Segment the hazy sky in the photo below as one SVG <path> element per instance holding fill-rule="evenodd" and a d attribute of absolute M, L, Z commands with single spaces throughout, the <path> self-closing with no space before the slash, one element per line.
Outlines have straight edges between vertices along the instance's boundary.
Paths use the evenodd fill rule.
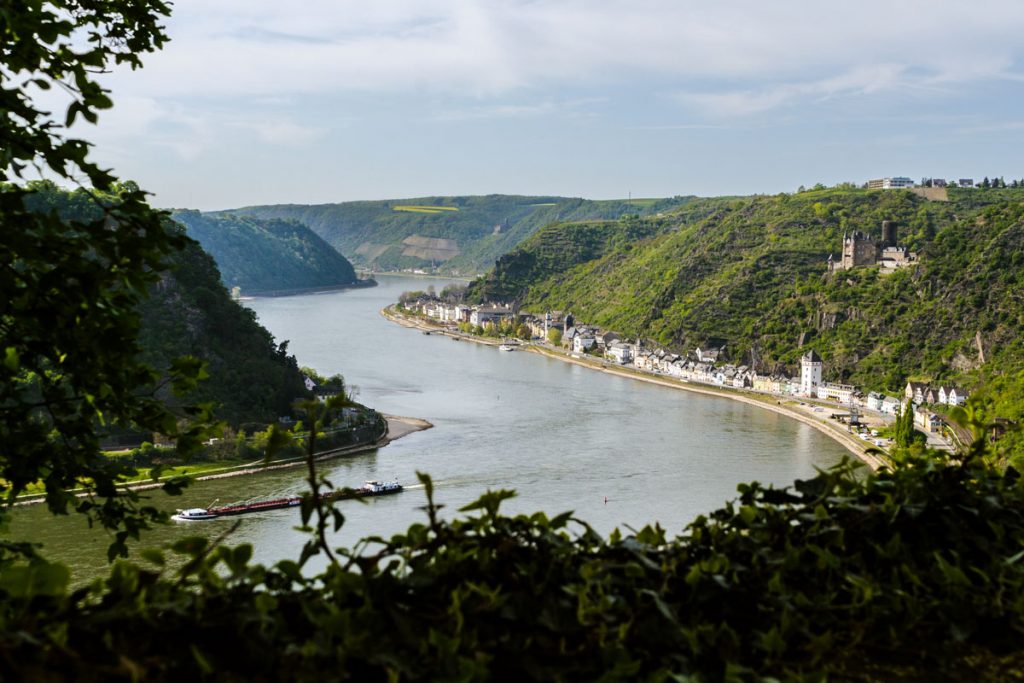
<path fill-rule="evenodd" d="M 114 72 L 106 80 L 116 104 L 93 131 L 83 126 L 74 132 L 96 141 L 96 157 L 156 194 L 157 205 L 209 209 L 260 203 L 312 203 L 447 194 L 524 193 L 598 198 L 791 191 L 798 186 L 891 175 L 957 177 L 1024 176 L 1020 153 L 1024 139 L 1024 2 L 867 1 L 847 2 L 612 0 L 300 0 L 177 0 L 167 27 L 172 41 L 139 71 Z"/>

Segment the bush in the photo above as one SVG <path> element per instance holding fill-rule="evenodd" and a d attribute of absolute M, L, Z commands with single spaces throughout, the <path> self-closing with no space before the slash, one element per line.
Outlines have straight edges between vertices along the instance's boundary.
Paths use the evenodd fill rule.
<path fill-rule="evenodd" d="M 56 671 L 69 678 L 142 676 L 149 680 L 200 678 L 215 671 L 223 680 L 322 680 L 324 670 L 337 680 L 404 679 L 614 680 L 749 680 L 894 679 L 911 673 L 913 679 L 1005 678 L 1024 664 L 1018 645 L 1024 626 L 1024 491 L 1016 471 L 1001 472 L 978 459 L 939 461 L 936 454 L 862 477 L 847 463 L 783 491 L 754 484 L 740 486 L 740 499 L 694 522 L 682 536 L 670 540 L 658 526 L 606 540 L 567 514 L 502 516 L 498 508 L 511 492 L 489 492 L 462 510 L 475 516 L 447 521 L 438 518 L 430 480 L 423 477 L 428 499 L 427 520 L 390 539 L 374 539 L 368 547 L 346 552 L 319 577 L 304 576 L 293 561 L 266 568 L 249 564 L 251 547 L 210 547 L 205 539 L 180 540 L 167 550 L 187 559 L 179 575 L 167 570 L 163 553 L 144 554 L 152 569 L 121 562 L 106 583 L 74 596 L 35 594 L 30 605 L 7 576 L 2 627 L 3 675 L 24 679 Z M 56 571 L 40 564 L 31 570 L 43 578 Z"/>

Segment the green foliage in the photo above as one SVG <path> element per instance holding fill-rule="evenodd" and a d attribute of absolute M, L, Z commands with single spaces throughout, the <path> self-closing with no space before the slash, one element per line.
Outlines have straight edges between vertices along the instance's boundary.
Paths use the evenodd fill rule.
<path fill-rule="evenodd" d="M 127 470 L 101 456 L 98 427 L 136 429 L 178 436 L 179 447 L 186 452 L 201 439 L 206 419 L 201 408 L 183 410 L 195 425 L 179 427 L 179 417 L 153 395 L 159 375 L 139 360 L 139 305 L 160 271 L 187 240 L 164 224 L 166 218 L 146 205 L 145 194 L 133 183 L 118 184 L 114 176 L 87 159 L 88 143 L 68 134 L 78 119 L 95 122 L 99 112 L 112 106 L 95 75 L 118 65 L 138 67 L 142 55 L 160 47 L 166 39 L 160 21 L 169 11 L 166 4 L 152 0 L 36 0 L 26 3 L 5 3 L 0 16 L 3 86 L 0 90 L 0 227 L 0 407 L 0 491 L 8 502 L 38 480 L 45 484 L 48 506 L 55 514 L 75 510 L 113 531 L 111 552 L 124 553 L 126 540 L 163 515 L 132 493 L 117 492 L 115 485 Z M 81 179 L 110 192 L 79 190 L 70 196 L 71 203 L 88 209 L 67 216 L 44 200 L 53 183 L 12 184 L 23 180 L 25 170 L 75 184 Z M 35 92 L 58 86 L 69 101 L 62 126 L 32 100 Z M 184 363 L 171 371 L 170 387 L 183 387 L 195 381 L 202 373 L 199 365 Z M 0 562 L 8 551 L 28 552 L 30 546 L 0 542 Z M 89 497 L 76 499 L 65 491 L 79 485 L 86 487 Z"/>
<path fill-rule="evenodd" d="M 470 284 L 471 300 L 518 300 L 524 310 L 572 310 L 579 319 L 629 336 L 650 339 L 681 352 L 691 350 L 713 337 L 727 341 L 728 361 L 751 365 L 763 373 L 783 369 L 795 375 L 802 343 L 811 339 L 825 359 L 825 380 L 854 383 L 866 390 L 899 392 L 911 374 L 972 388 L 987 383 L 1003 418 L 1022 419 L 1022 382 L 1014 379 L 1024 366 L 1024 344 L 1018 332 L 1024 324 L 1024 307 L 1017 293 L 1024 284 L 1024 191 L 1007 189 L 952 192 L 949 203 L 929 202 L 908 192 L 822 189 L 791 196 L 696 200 L 664 215 L 609 223 L 554 224 L 542 230 L 497 262 L 493 273 Z M 860 230 L 879 237 L 881 220 L 897 220 L 902 241 L 920 253 L 920 264 L 885 275 L 873 266 L 827 274 L 828 255 L 839 256 L 844 232 Z M 987 364 L 980 363 L 977 343 L 980 338 Z"/>
<path fill-rule="evenodd" d="M 547 339 L 552 345 L 559 346 L 561 345 L 563 335 L 562 330 L 556 328 L 552 328 L 548 330 Z"/>
<path fill-rule="evenodd" d="M 904 450 L 922 442 L 924 435 L 915 429 L 914 408 L 913 403 L 908 400 L 903 406 L 893 426 L 893 438 L 896 446 Z"/>
<path fill-rule="evenodd" d="M 329 549 L 324 524 L 336 526 L 344 520 L 310 498 L 302 516 L 314 538 L 303 558 L 329 551 L 327 571 L 308 577 L 290 560 L 269 568 L 251 564 L 251 547 L 230 548 L 195 537 L 146 554 L 148 568 L 118 562 L 105 584 L 68 596 L 59 570 L 37 564 L 7 575 L 0 588 L 6 596 L 0 616 L 0 636 L 7 654 L 0 664 L 5 677 L 28 679 L 59 670 L 66 676 L 182 681 L 215 672 L 223 680 L 322 680 L 325 670 L 336 680 L 396 679 L 627 680 L 861 680 L 1006 679 L 1023 664 L 1018 647 L 1024 621 L 1024 491 L 1018 473 L 988 466 L 984 438 L 970 457 L 945 462 L 936 454 L 862 476 L 848 462 L 785 490 L 742 484 L 739 499 L 693 522 L 680 537 L 671 538 L 658 526 L 604 539 L 569 514 L 504 516 L 499 506 L 514 493 L 494 490 L 461 509 L 473 516 L 441 520 L 429 477 L 424 477 L 427 519 L 392 537 L 370 539 L 353 549 Z M 182 570 L 169 571 L 168 554 L 184 557 Z M 328 486 L 311 467 L 314 490 Z"/>
<path fill-rule="evenodd" d="M 489 195 L 464 197 L 432 197 L 395 201 L 368 201 L 310 206 L 288 205 L 246 207 L 231 212 L 237 215 L 296 220 L 308 226 L 354 263 L 380 270 L 393 270 L 436 266 L 448 272 L 478 273 L 490 266 L 496 258 L 509 251 L 542 227 L 556 221 L 592 219 L 615 219 L 634 212 L 653 215 L 670 207 L 684 204 L 693 198 L 682 197 L 660 200 L 645 200 L 642 207 L 623 201 L 590 201 L 572 198 Z M 454 240 L 459 254 L 440 253 L 433 258 L 412 248 L 404 240 L 413 236 Z M 395 211 L 396 206 L 404 205 L 433 208 L 438 210 L 425 212 Z"/>
<path fill-rule="evenodd" d="M 239 286 L 244 294 L 279 293 L 311 288 L 350 285 L 358 282 L 354 269 L 346 259 L 310 229 L 297 222 L 275 219 L 262 219 L 224 214 L 216 216 L 182 209 L 171 216 L 185 227 L 189 236 L 196 240 L 216 261 L 224 282 L 229 287 Z"/>

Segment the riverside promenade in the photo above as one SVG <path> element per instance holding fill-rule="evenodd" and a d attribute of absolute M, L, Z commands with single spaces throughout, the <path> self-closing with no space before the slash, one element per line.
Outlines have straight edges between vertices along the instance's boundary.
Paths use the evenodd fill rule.
<path fill-rule="evenodd" d="M 799 401 L 786 397 L 745 390 L 703 384 L 651 373 L 631 367 L 618 365 L 604 360 L 574 355 L 569 352 L 547 344 L 531 342 L 520 342 L 518 348 L 601 372 L 690 392 L 719 397 L 742 402 L 772 411 L 811 426 L 836 441 L 874 471 L 887 463 L 887 458 L 872 446 L 845 429 L 838 423 L 828 417 L 825 410 L 818 414 L 813 408 L 838 408 L 833 404 Z M 440 325 L 397 312 L 392 305 L 379 311 L 383 317 L 402 326 L 449 337 L 495 347 L 504 343 L 500 340 L 492 340 L 448 329 Z"/>

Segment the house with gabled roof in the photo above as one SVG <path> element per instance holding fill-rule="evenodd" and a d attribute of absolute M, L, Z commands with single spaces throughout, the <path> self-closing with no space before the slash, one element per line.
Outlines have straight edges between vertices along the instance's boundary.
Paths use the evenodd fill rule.
<path fill-rule="evenodd" d="M 944 401 L 947 405 L 956 406 L 964 405 L 969 395 L 968 391 L 960 387 L 952 386 L 948 386 L 946 389 L 946 400 Z"/>
<path fill-rule="evenodd" d="M 563 334 L 561 342 L 564 347 L 573 348 L 573 341 L 579 332 L 575 326 L 571 326 L 566 328 Z"/>
<path fill-rule="evenodd" d="M 624 365 L 633 361 L 633 350 L 632 345 L 623 343 L 619 341 L 615 341 L 608 346 L 606 351 L 606 355 L 618 363 Z"/>
<path fill-rule="evenodd" d="M 695 354 L 698 361 L 708 363 L 713 363 L 717 362 L 719 356 L 723 350 L 723 347 L 711 346 L 706 346 L 702 347 L 696 347 Z"/>
<path fill-rule="evenodd" d="M 871 410 L 878 411 L 882 411 L 882 403 L 884 399 L 883 395 L 877 392 L 869 392 L 869 393 L 865 402 L 865 407 Z"/>
<path fill-rule="evenodd" d="M 589 331 L 587 332 L 580 332 L 573 337 L 572 348 L 575 353 L 583 353 L 591 349 L 596 343 L 596 337 Z"/>
<path fill-rule="evenodd" d="M 924 407 L 917 407 L 914 412 L 914 422 L 915 426 L 924 431 L 931 433 L 939 432 L 944 424 L 940 417 Z"/>
<path fill-rule="evenodd" d="M 925 402 L 925 394 L 928 389 L 928 383 L 908 381 L 904 394 L 906 399 L 918 404 L 921 404 Z"/>
<path fill-rule="evenodd" d="M 902 402 L 897 398 L 889 396 L 885 396 L 881 403 L 881 412 L 892 415 L 898 415 L 902 407 Z"/>

